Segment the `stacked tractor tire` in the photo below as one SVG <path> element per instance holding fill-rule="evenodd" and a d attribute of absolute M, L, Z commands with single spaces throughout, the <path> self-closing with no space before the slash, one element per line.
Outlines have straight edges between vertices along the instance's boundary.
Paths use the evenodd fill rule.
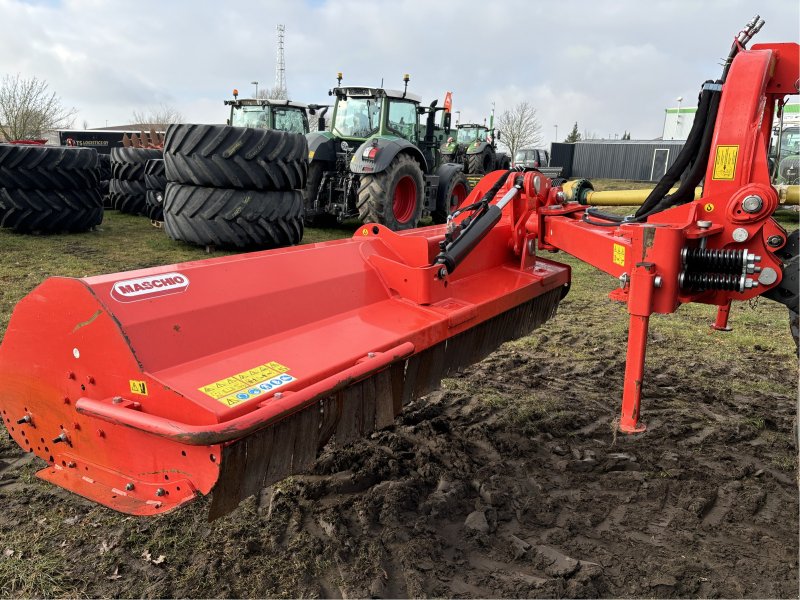
<path fill-rule="evenodd" d="M 245 249 L 282 247 L 299 243 L 303 235 L 303 207 L 302 192 L 307 178 L 307 144 L 304 135 L 278 131 L 217 125 L 179 124 L 168 127 L 164 148 L 164 163 L 167 181 L 163 208 L 165 229 L 171 238 L 199 245 Z"/>
<path fill-rule="evenodd" d="M 101 196 L 104 210 L 113 208 L 111 202 L 109 189 L 111 177 L 111 160 L 109 154 L 102 154 L 98 153 L 98 177 L 99 183 L 98 185 Z"/>
<path fill-rule="evenodd" d="M 133 215 L 147 215 L 145 173 L 145 166 L 150 159 L 162 159 L 162 150 L 131 147 L 116 147 L 111 149 L 111 166 L 112 178 L 110 182 L 110 194 L 112 207 L 121 212 Z"/>
<path fill-rule="evenodd" d="M 103 208 L 99 184 L 98 154 L 94 149 L 35 145 L 0 144 L 0 226 L 24 233 L 51 233 L 87 231 L 100 224 L 103 217 Z"/>
<path fill-rule="evenodd" d="M 163 222 L 164 218 L 163 213 L 163 198 L 167 182 L 165 172 L 164 159 L 149 159 L 145 166 L 144 179 L 146 190 L 146 215 L 151 221 L 158 222 Z"/>

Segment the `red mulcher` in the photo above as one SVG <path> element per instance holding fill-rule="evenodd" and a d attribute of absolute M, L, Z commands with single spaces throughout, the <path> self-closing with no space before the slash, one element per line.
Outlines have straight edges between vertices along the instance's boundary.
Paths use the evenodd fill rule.
<path fill-rule="evenodd" d="M 377 225 L 364 225 L 351 239 L 81 279 L 50 277 L 17 305 L 0 349 L 0 415 L 17 444 L 49 462 L 38 476 L 121 512 L 144 515 L 166 512 L 213 490 L 212 517 L 222 515 L 264 486 L 307 468 L 332 435 L 340 444 L 391 424 L 403 405 L 435 388 L 442 377 L 487 355 L 501 343 L 526 334 L 552 316 L 570 284 L 569 267 L 536 255 L 538 251 L 563 250 L 621 279 L 615 298 L 628 303 L 630 329 L 620 430 L 640 432 L 640 399 L 649 315 L 671 312 L 688 301 L 727 307 L 730 302 L 767 294 L 797 311 L 797 293 L 788 284 L 797 260 L 796 241 L 771 217 L 781 199 L 770 182 L 767 155 L 773 112 L 787 94 L 797 94 L 798 43 L 743 46 L 764 22 L 755 19 L 737 36 L 721 81 L 704 86 L 696 129 L 687 142 L 689 173 L 681 189 L 670 196 L 658 187 L 632 218 L 624 220 L 581 205 L 588 188 L 582 183 L 560 186 L 537 172 L 494 172 L 483 179 L 447 225 L 396 233 Z M 694 200 L 694 186 L 705 176 L 702 198 Z"/>

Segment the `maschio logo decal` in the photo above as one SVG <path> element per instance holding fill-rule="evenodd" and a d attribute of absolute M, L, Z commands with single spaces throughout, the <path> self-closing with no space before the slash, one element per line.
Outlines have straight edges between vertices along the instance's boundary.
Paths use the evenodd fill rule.
<path fill-rule="evenodd" d="M 189 278 L 183 274 L 175 272 L 120 281 L 114 283 L 111 292 L 111 297 L 120 302 L 131 302 L 149 299 L 166 295 L 184 292 L 189 287 Z"/>

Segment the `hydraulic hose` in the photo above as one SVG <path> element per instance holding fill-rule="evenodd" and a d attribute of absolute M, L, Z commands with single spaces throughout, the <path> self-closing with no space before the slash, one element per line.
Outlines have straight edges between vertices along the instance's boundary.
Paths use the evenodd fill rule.
<path fill-rule="evenodd" d="M 697 155 L 689 171 L 674 194 L 666 196 L 651 210 L 643 215 L 636 215 L 642 220 L 648 216 L 674 206 L 681 205 L 694 200 L 695 189 L 705 176 L 721 96 L 721 85 L 719 90 L 715 88 L 709 109 L 707 125 L 703 134 Z"/>
<path fill-rule="evenodd" d="M 712 98 L 712 90 L 705 89 L 705 85 L 712 82 L 707 81 L 700 93 L 697 112 L 692 127 L 685 143 L 674 163 L 665 173 L 640 207 L 635 213 L 635 218 L 643 218 L 652 213 L 657 205 L 661 202 L 691 163 L 696 161 L 708 122 L 709 111 Z"/>

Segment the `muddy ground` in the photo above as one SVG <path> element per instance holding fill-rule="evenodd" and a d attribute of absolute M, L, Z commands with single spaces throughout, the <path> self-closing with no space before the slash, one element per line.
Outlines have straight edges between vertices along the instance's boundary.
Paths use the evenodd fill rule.
<path fill-rule="evenodd" d="M 623 380 L 626 315 L 623 308 L 604 299 L 614 281 L 577 266 L 573 288 L 555 317 L 532 336 L 506 345 L 487 359 L 444 382 L 444 389 L 408 407 L 394 426 L 353 445 L 326 449 L 309 474 L 283 481 L 221 520 L 206 522 L 207 498 L 160 518 L 132 518 L 112 512 L 34 478 L 42 463 L 23 454 L 2 431 L 0 440 L 0 589 L 3 596 L 176 597 L 798 597 L 798 509 L 797 458 L 792 432 L 797 403 L 797 363 L 782 309 L 768 302 L 734 307 L 734 333 L 710 335 L 707 325 L 713 313 L 706 307 L 686 307 L 671 317 L 653 318 L 643 406 L 648 432 L 635 436 L 616 435 L 614 424 Z"/>

